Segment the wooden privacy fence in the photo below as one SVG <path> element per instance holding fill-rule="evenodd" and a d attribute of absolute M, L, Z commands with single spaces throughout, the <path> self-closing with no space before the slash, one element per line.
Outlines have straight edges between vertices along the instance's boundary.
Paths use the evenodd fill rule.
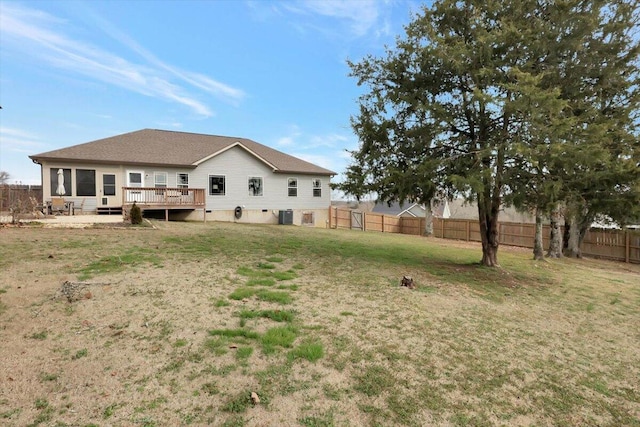
<path fill-rule="evenodd" d="M 13 185 L 7 184 L 0 184 L 0 212 L 8 211 L 16 202 L 20 201 L 25 202 L 30 201 L 31 198 L 35 199 L 37 203 L 42 203 L 42 187 L 39 185 L 27 185 L 17 184 Z"/>
<path fill-rule="evenodd" d="M 331 207 L 329 214 L 329 223 L 331 228 L 354 229 L 365 231 L 371 231 L 417 235 L 424 235 L 426 218 L 402 217 L 392 216 L 374 213 L 357 212 L 357 218 L 351 210 Z M 633 263 L 640 263 L 640 231 L 626 230 L 607 230 L 593 229 L 587 232 L 581 246 L 582 255 Z M 433 236 L 439 238 L 480 242 L 481 239 L 478 220 L 452 219 L 433 218 Z M 535 224 L 525 223 L 513 223 L 505 222 L 499 224 L 499 243 L 506 245 L 533 248 L 535 232 Z M 543 225 L 543 247 L 548 247 L 551 228 L 547 225 Z M 361 218 L 361 224 L 355 222 L 358 217 Z"/>

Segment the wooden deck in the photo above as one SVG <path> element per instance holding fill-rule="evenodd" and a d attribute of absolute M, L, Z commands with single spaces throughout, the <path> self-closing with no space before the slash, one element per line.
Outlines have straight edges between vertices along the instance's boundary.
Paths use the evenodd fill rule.
<path fill-rule="evenodd" d="M 168 188 L 146 187 L 123 187 L 123 195 L 122 206 L 124 210 L 129 211 L 134 202 L 142 210 L 164 210 L 166 219 L 168 220 L 169 210 L 190 210 L 203 209 L 203 218 L 206 218 L 205 209 L 205 189 L 191 188 Z"/>

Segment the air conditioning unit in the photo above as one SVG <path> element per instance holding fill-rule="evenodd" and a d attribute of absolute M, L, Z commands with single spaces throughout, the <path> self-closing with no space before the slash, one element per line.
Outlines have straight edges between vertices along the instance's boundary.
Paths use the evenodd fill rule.
<path fill-rule="evenodd" d="M 278 224 L 283 225 L 292 225 L 293 223 L 293 211 L 290 209 L 286 210 L 280 210 L 279 213 L 278 219 Z"/>

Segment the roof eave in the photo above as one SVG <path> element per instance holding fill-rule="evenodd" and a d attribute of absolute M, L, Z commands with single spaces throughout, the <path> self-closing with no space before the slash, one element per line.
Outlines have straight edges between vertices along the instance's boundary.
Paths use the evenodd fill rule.
<path fill-rule="evenodd" d="M 108 160 L 82 159 L 50 157 L 39 156 L 35 155 L 36 156 L 28 156 L 33 160 L 39 162 L 45 161 L 48 162 L 59 162 L 80 163 L 100 165 L 121 165 L 140 166 L 161 167 L 184 168 L 195 169 L 197 165 L 187 164 L 157 163 L 149 162 L 124 162 L 113 160 Z"/>
<path fill-rule="evenodd" d="M 274 170 L 274 173 L 281 174 L 290 174 L 309 175 L 334 176 L 338 174 L 330 170 L 325 171 L 310 171 L 288 170 L 284 170 L 278 169 L 280 170 Z"/>

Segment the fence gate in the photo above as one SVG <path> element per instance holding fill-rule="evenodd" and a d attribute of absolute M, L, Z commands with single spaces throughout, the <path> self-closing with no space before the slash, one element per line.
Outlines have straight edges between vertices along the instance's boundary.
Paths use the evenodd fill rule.
<path fill-rule="evenodd" d="M 352 211 L 351 214 L 351 229 L 363 230 L 363 213 L 358 211 Z"/>

